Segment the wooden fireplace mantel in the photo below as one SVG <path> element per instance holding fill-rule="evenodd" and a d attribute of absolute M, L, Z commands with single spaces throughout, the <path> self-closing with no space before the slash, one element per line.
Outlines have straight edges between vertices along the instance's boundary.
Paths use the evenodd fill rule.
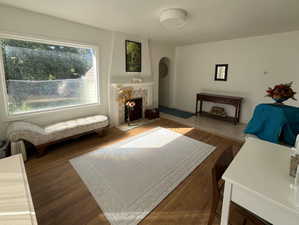
<path fill-rule="evenodd" d="M 243 99 L 242 97 L 232 96 L 214 94 L 206 93 L 198 93 L 196 96 L 196 108 L 195 115 L 198 115 L 198 113 L 201 115 L 207 116 L 223 120 L 234 122 L 234 124 L 236 124 L 240 121 L 241 105 Z M 203 111 L 202 108 L 204 100 L 205 101 L 217 103 L 231 105 L 235 107 L 235 112 L 234 117 L 228 116 L 224 117 L 215 115 L 208 112 Z M 198 102 L 200 102 L 199 112 L 198 110 Z"/>

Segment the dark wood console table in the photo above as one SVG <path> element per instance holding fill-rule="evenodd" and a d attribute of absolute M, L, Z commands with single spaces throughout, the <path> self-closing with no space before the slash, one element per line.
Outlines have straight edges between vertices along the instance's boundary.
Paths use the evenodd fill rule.
<path fill-rule="evenodd" d="M 195 115 L 198 115 L 198 113 L 201 115 L 207 116 L 223 120 L 230 121 L 236 124 L 240 121 L 241 105 L 243 98 L 241 97 L 230 96 L 213 94 L 205 93 L 198 93 L 196 96 L 196 110 Z M 203 103 L 205 101 L 231 105 L 235 107 L 235 113 L 234 117 L 228 116 L 224 117 L 212 114 L 208 112 L 204 112 L 202 109 Z M 199 112 L 198 110 L 198 102 L 200 102 Z"/>

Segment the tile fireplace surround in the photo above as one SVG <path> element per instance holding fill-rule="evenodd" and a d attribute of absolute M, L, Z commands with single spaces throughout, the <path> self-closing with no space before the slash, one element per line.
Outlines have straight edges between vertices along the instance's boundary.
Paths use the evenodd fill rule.
<path fill-rule="evenodd" d="M 124 118 L 125 110 L 124 105 L 123 103 L 119 103 L 117 100 L 119 94 L 119 90 L 122 88 L 129 87 L 133 88 L 133 94 L 132 98 L 142 98 L 143 106 L 143 119 L 145 110 L 153 107 L 153 82 L 148 82 L 146 83 L 113 83 L 111 86 L 111 124 L 115 126 L 118 126 L 124 123 Z"/>

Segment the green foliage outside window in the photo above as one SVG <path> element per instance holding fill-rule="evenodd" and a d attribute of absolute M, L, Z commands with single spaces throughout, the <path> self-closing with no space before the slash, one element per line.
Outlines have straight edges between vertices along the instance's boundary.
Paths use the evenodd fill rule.
<path fill-rule="evenodd" d="M 32 42 L 9 39 L 1 39 L 0 43 L 2 50 L 6 80 L 45 80 L 68 79 L 74 79 L 79 78 L 85 74 L 92 66 L 92 59 L 93 53 L 91 49 L 70 47 Z"/>

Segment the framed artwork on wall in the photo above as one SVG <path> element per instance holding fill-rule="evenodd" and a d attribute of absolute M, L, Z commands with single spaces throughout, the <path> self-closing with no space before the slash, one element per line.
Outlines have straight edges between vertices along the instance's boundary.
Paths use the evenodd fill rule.
<path fill-rule="evenodd" d="M 128 40 L 125 41 L 126 53 L 126 72 L 141 72 L 142 70 L 141 57 L 142 59 L 142 44 L 139 42 L 132 41 Z"/>
<path fill-rule="evenodd" d="M 216 64 L 215 69 L 215 76 L 214 80 L 217 81 L 227 81 L 228 68 L 228 64 Z"/>

